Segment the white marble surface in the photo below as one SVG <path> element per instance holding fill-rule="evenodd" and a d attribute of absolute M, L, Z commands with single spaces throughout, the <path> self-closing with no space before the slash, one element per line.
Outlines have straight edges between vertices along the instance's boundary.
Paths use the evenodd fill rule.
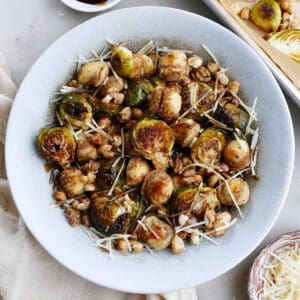
<path fill-rule="evenodd" d="M 65 32 L 76 25 L 94 16 L 95 15 L 76 12 L 66 7 L 58 0 L 28 0 L 24 1 L 16 0 L 0 0 L 0 48 L 7 56 L 14 80 L 19 85 L 30 67 L 40 54 L 54 41 Z M 212 281 L 197 287 L 197 291 L 200 299 L 211 300 L 230 300 L 234 298 L 240 300 L 247 299 L 246 293 L 248 272 L 254 257 L 265 244 L 279 235 L 286 232 L 300 229 L 300 220 L 299 216 L 300 208 L 300 111 L 292 102 L 288 100 L 294 124 L 296 144 L 296 155 L 294 175 L 286 203 L 276 223 L 271 231 L 258 249 L 257 249 L 245 260 L 229 272 Z M 209 17 L 215 20 L 217 20 L 209 11 L 200 0 L 125 0 L 115 8 L 144 5 L 154 5 L 174 7 L 192 11 Z M 274 122 L 280 122 L 280 120 L 276 120 L 276 116 L 274 116 Z M 276 145 L 274 145 L 274 151 L 276 151 Z"/>

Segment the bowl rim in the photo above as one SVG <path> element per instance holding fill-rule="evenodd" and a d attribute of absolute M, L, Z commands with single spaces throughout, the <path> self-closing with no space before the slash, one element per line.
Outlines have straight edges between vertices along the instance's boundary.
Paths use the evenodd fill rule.
<path fill-rule="evenodd" d="M 113 7 L 120 3 L 120 2 L 124 0 L 111 0 L 110 2 L 99 5 L 95 5 L 86 3 L 80 2 L 76 0 L 60 0 L 62 3 L 71 8 L 77 11 L 90 13 L 94 13 L 103 11 L 108 10 Z"/>
<path fill-rule="evenodd" d="M 288 132 L 290 140 L 290 154 L 288 163 L 290 171 L 286 174 L 285 183 L 286 188 L 284 189 L 282 200 L 278 206 L 274 214 L 274 218 L 270 223 L 269 227 L 265 228 L 260 237 L 255 242 L 252 248 L 241 256 L 239 260 L 229 265 L 219 274 L 212 276 L 201 282 L 191 280 L 190 286 L 200 284 L 216 278 L 220 276 L 231 269 L 242 261 L 255 250 L 256 247 L 260 244 L 272 227 L 277 219 L 286 199 L 293 172 L 295 151 L 294 132 L 291 117 L 286 101 L 284 101 L 282 104 L 287 117 Z M 277 82 L 272 74 L 265 64 L 256 52 L 239 37 L 223 26 L 207 18 L 194 13 L 175 8 L 151 6 L 143 6 L 141 7 L 134 7 L 118 9 L 107 13 L 108 15 L 117 14 L 123 11 L 129 10 L 134 11 L 138 14 L 143 12 L 146 10 L 159 10 L 160 12 L 163 10 L 167 13 L 178 13 L 199 18 L 199 20 L 213 24 L 229 34 L 233 38 L 239 40 L 240 43 L 244 44 L 256 58 L 268 74 L 271 81 L 283 100 L 286 100 Z M 44 54 L 51 48 L 64 39 L 65 36 L 82 25 L 94 22 L 94 20 L 102 17 L 102 15 L 90 19 L 72 28 L 51 44 L 38 58 L 27 73 L 22 82 L 18 91 L 9 116 L 7 130 L 7 141 L 5 145 L 5 151 L 6 155 L 5 159 L 7 174 L 9 181 L 13 187 L 13 176 L 12 167 L 10 169 L 9 148 L 13 143 L 13 137 L 12 126 L 14 113 L 17 106 L 19 92 L 26 83 L 26 79 L 43 58 Z M 146 291 L 138 287 L 134 288 L 120 288 L 118 284 L 108 283 L 103 284 L 96 280 L 91 278 L 84 274 L 79 273 L 80 271 L 68 265 L 61 259 L 56 256 L 47 246 L 43 239 L 40 239 L 34 227 L 30 225 L 30 221 L 26 218 L 23 218 L 24 222 L 29 230 L 42 247 L 56 260 L 66 268 L 79 276 L 99 285 L 125 292 L 140 293 L 154 293 L 169 292 L 169 289 L 158 289 L 155 287 L 149 287 Z M 176 289 L 188 288 L 187 285 L 182 286 L 178 285 Z M 14 199 L 15 193 L 12 187 L 12 193 Z M 18 211 L 20 212 L 18 205 L 15 201 Z"/>
<path fill-rule="evenodd" d="M 256 257 L 253 262 L 249 273 L 248 286 L 248 295 L 251 300 L 257 300 L 261 299 L 257 297 L 258 293 L 258 286 L 261 282 L 261 277 L 257 278 L 257 273 L 263 272 L 264 269 L 263 264 L 268 256 L 268 250 L 273 247 L 275 252 L 278 253 L 283 252 L 287 248 L 297 243 L 300 244 L 300 230 L 296 230 L 282 234 L 278 237 L 270 242 L 261 249 L 259 253 Z"/>

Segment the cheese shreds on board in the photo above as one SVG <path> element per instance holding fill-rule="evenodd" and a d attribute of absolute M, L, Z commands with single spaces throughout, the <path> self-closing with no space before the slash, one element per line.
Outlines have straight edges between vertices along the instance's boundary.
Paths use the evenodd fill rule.
<path fill-rule="evenodd" d="M 263 280 L 262 299 L 269 300 L 300 300 L 300 250 L 297 245 L 296 247 L 291 247 L 277 254 L 270 252 L 268 254 L 274 258 L 269 265 L 265 267 L 265 271 L 263 276 Z"/>

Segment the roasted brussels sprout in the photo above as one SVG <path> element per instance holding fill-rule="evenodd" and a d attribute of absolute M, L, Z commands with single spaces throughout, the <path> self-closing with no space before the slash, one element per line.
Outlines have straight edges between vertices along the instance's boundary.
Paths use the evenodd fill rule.
<path fill-rule="evenodd" d="M 281 10 L 280 6 L 278 2 L 274 0 L 260 0 L 255 4 L 251 10 L 250 17 L 251 21 L 264 31 L 267 32 L 276 32 L 281 22 Z"/>
<path fill-rule="evenodd" d="M 113 166 L 113 165 L 115 161 L 114 159 L 110 160 L 105 159 L 101 160 L 101 168 L 99 168 L 97 175 L 97 185 L 100 191 L 105 190 L 109 190 L 113 184 L 114 180 L 120 169 L 121 164 L 120 163 L 115 166 Z M 118 182 L 118 186 L 125 184 L 124 176 L 123 173 L 122 173 Z"/>
<path fill-rule="evenodd" d="M 228 181 L 228 184 L 233 195 L 238 205 L 243 205 L 247 203 L 249 199 L 250 195 L 249 187 L 247 183 L 247 182 L 240 178 L 235 178 Z M 224 184 L 223 184 L 218 191 L 218 197 L 222 205 L 235 205 L 226 185 Z"/>
<path fill-rule="evenodd" d="M 223 155 L 225 163 L 227 163 L 229 167 L 233 170 L 238 171 L 243 169 L 250 165 L 251 157 L 250 149 L 248 143 L 244 140 L 236 141 L 238 140 L 232 140 L 225 148 Z"/>
<path fill-rule="evenodd" d="M 140 157 L 134 157 L 129 160 L 126 171 L 126 183 L 131 186 L 137 186 L 142 183 L 145 177 L 151 170 L 151 169 L 147 161 Z"/>
<path fill-rule="evenodd" d="M 237 105 L 230 103 L 226 103 L 223 107 L 219 106 L 215 114 L 215 118 L 219 120 L 221 122 L 229 126 L 229 127 L 238 128 L 244 131 L 246 129 L 249 119 L 249 115 L 247 112 Z"/>
<path fill-rule="evenodd" d="M 186 187 L 179 190 L 177 194 L 175 199 L 173 200 L 172 205 L 173 213 L 180 214 L 180 213 L 192 216 L 198 218 L 202 216 L 206 209 L 216 209 L 220 204 L 215 189 L 206 187 L 202 188 L 197 187 Z"/>
<path fill-rule="evenodd" d="M 59 104 L 58 109 L 59 114 L 64 123 L 69 124 L 75 127 L 82 128 L 86 128 L 88 127 L 86 123 L 91 121 L 92 117 L 92 108 L 84 95 L 78 94 L 69 94 L 63 97 L 63 101 Z"/>
<path fill-rule="evenodd" d="M 92 195 L 92 199 L 90 211 L 90 215 L 91 221 L 94 227 L 99 231 L 105 234 L 123 233 L 127 231 L 134 220 L 138 211 L 139 206 L 139 202 L 130 198 L 128 194 L 120 197 L 113 201 L 109 201 L 109 198 L 100 195 L 96 193 Z"/>
<path fill-rule="evenodd" d="M 124 80 L 121 78 L 118 79 L 114 76 L 109 76 L 109 77 L 105 83 L 105 84 L 102 85 L 100 89 L 100 95 L 103 97 L 107 95 L 113 95 L 113 94 L 121 92 L 124 88 Z"/>
<path fill-rule="evenodd" d="M 143 221 L 145 228 L 141 226 L 139 226 L 137 232 L 136 232 L 139 239 L 140 240 L 146 243 L 152 248 L 155 250 L 162 250 L 168 247 L 170 244 L 174 234 L 172 229 L 171 226 L 159 219 L 158 217 L 154 216 L 147 216 Z M 147 230 L 144 229 L 147 228 Z"/>
<path fill-rule="evenodd" d="M 167 121 L 171 121 L 179 116 L 182 104 L 182 100 L 181 96 L 178 92 L 171 88 L 165 87 L 166 88 L 158 87 L 152 91 L 149 101 L 149 111 L 152 112 L 156 114 Z"/>
<path fill-rule="evenodd" d="M 152 205 L 156 206 L 160 206 L 165 204 L 170 198 L 173 192 L 174 188 L 172 179 L 166 172 L 158 170 L 154 170 L 149 173 L 145 178 L 142 186 L 141 191 L 143 198 L 149 201 Z"/>
<path fill-rule="evenodd" d="M 162 80 L 169 81 L 178 81 L 184 79 L 187 75 L 188 71 L 187 58 L 184 52 L 177 50 L 175 50 L 171 52 L 164 55 L 160 57 L 159 62 L 159 75 Z"/>
<path fill-rule="evenodd" d="M 149 82 L 148 81 L 144 81 L 140 83 L 138 83 L 130 90 L 129 91 L 126 96 L 126 105 L 131 106 L 129 107 L 135 106 L 139 106 L 146 102 L 147 99 L 153 89 L 153 85 Z"/>
<path fill-rule="evenodd" d="M 131 79 L 144 78 L 148 77 L 152 75 L 154 71 L 154 65 L 152 60 L 147 55 L 136 53 L 138 54 L 133 54 L 133 68 L 131 72 L 128 77 Z"/>
<path fill-rule="evenodd" d="M 119 75 L 123 77 L 129 77 L 129 76 L 133 70 L 134 66 L 134 58 L 133 54 L 130 50 L 125 47 L 121 46 L 117 46 L 113 48 L 113 49 L 111 57 L 111 63 L 114 69 L 118 74 Z"/>
<path fill-rule="evenodd" d="M 83 175 L 82 171 L 74 167 L 66 169 L 64 169 L 60 174 L 60 178 L 59 176 L 61 186 L 68 197 L 69 198 L 83 194 L 85 190 L 85 186 L 88 182 L 88 177 Z"/>
<path fill-rule="evenodd" d="M 200 129 L 200 124 L 196 122 L 193 119 L 183 118 L 176 123 L 171 126 L 171 127 L 175 135 L 175 140 L 177 144 L 183 147 L 188 147 L 186 146 L 190 145 L 194 138 L 198 136 Z"/>
<path fill-rule="evenodd" d="M 213 127 L 209 127 L 202 132 L 197 140 L 193 145 L 191 149 L 191 157 L 194 162 L 198 162 L 208 164 L 214 163 L 218 161 L 224 149 L 226 140 L 224 135 L 222 131 Z"/>
<path fill-rule="evenodd" d="M 215 102 L 215 96 L 213 91 L 212 89 L 210 93 L 209 91 L 210 87 L 207 84 L 194 81 L 188 85 L 188 89 L 190 100 L 191 105 L 197 109 L 198 113 L 202 114 L 204 112 L 212 108 Z M 204 97 L 200 102 L 199 100 L 207 93 L 208 93 L 206 97 Z"/>
<path fill-rule="evenodd" d="M 83 84 L 87 85 L 91 85 L 97 87 L 101 85 L 108 76 L 109 74 L 109 68 L 107 63 L 106 62 L 98 61 L 93 61 L 95 62 L 90 62 L 82 66 L 78 73 L 78 81 Z"/>
<path fill-rule="evenodd" d="M 132 133 L 133 143 L 136 150 L 147 159 L 151 160 L 154 165 L 156 169 L 167 169 L 169 165 L 169 159 L 171 151 L 173 147 L 175 138 L 172 130 L 165 122 L 157 120 L 151 119 L 145 119 L 137 123 Z"/>
<path fill-rule="evenodd" d="M 52 128 L 48 128 L 42 129 L 37 139 L 37 144 L 40 151 L 43 156 L 47 161 L 56 163 L 62 166 L 68 165 L 68 164 L 73 162 L 75 158 L 76 144 L 75 140 L 71 132 L 68 128 L 64 127 L 54 127 Z"/>

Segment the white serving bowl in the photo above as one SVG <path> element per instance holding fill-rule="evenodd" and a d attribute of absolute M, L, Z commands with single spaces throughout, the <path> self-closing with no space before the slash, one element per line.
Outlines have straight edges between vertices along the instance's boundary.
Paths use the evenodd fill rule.
<path fill-rule="evenodd" d="M 235 35 L 221 26 L 201 16 L 170 8 L 140 7 L 114 11 L 90 20 L 68 32 L 45 51 L 26 76 L 19 90 L 10 115 L 7 133 L 6 148 L 6 165 L 12 193 L 19 211 L 32 234 L 49 253 L 70 270 L 91 281 L 110 288 L 137 293 L 155 293 L 179 289 L 203 283 L 220 275 L 236 265 L 255 249 L 269 231 L 278 216 L 287 194 L 293 168 L 294 150 L 293 130 L 290 115 L 283 95 L 271 73 L 255 52 Z M 200 51 L 202 44 L 206 44 L 214 53 L 222 65 L 230 69 L 229 76 L 240 81 L 244 97 L 251 104 L 254 98 L 258 97 L 257 108 L 260 130 L 258 172 L 260 179 L 253 188 L 250 203 L 242 208 L 245 218 L 230 229 L 224 237 L 218 239 L 219 247 L 205 241 L 198 247 L 188 247 L 184 254 L 177 256 L 168 251 L 156 253 L 152 256 L 145 252 L 135 256 L 117 258 L 112 260 L 106 255 L 90 245 L 88 237 L 78 228 L 70 228 L 60 210 L 48 208 L 52 201 L 51 188 L 48 182 L 49 175 L 44 171 L 44 163 L 36 150 L 36 137 L 41 127 L 45 126 L 49 112 L 48 102 L 55 92 L 71 75 L 76 66 L 66 60 L 76 58 L 79 52 L 88 56 L 91 49 L 101 49 L 106 43 L 106 38 L 116 41 L 154 39 L 170 47 L 183 47 Z"/>
<path fill-rule="evenodd" d="M 94 13 L 104 11 L 109 9 L 115 6 L 123 0 L 107 0 L 107 1 L 100 4 L 90 4 L 82 2 L 75 0 L 59 0 L 63 3 L 69 7 L 75 10 L 83 12 Z"/>

